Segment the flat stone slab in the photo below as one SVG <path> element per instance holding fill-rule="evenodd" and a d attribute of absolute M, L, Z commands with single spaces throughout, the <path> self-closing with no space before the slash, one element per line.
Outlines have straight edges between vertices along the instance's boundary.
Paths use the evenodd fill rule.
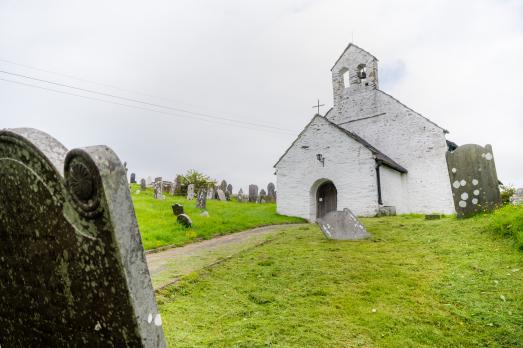
<path fill-rule="evenodd" d="M 317 219 L 319 225 L 326 238 L 337 240 L 359 240 L 368 238 L 371 236 L 353 213 L 348 209 L 346 208 L 342 211 L 332 211 L 327 213 L 324 217 Z"/>
<path fill-rule="evenodd" d="M 0 342 L 3 347 L 165 347 L 161 317 L 157 307 L 131 199 L 125 169 L 114 152 L 106 146 L 93 146 L 69 151 L 53 137 L 34 129 L 23 128 L 0 131 Z"/>

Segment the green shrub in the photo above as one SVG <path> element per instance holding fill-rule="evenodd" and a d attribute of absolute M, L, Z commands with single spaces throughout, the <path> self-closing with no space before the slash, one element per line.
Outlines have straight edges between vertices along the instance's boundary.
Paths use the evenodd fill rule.
<path fill-rule="evenodd" d="M 523 206 L 507 205 L 493 212 L 489 220 L 488 229 L 505 237 L 512 238 L 516 247 L 518 249 L 523 251 Z"/>
<path fill-rule="evenodd" d="M 510 204 L 510 199 L 514 194 L 516 190 L 514 186 L 510 185 L 502 185 L 504 186 L 500 186 L 500 191 L 502 203 L 504 205 Z"/>

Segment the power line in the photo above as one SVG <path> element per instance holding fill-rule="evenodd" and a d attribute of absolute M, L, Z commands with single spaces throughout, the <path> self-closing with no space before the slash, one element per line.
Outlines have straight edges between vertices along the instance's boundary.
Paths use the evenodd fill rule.
<path fill-rule="evenodd" d="M 157 107 L 184 113 L 216 119 L 224 121 L 241 123 L 246 125 L 271 129 L 288 132 L 290 130 L 264 124 L 228 118 L 189 110 L 180 108 L 172 107 L 167 105 L 163 105 L 140 100 L 138 99 L 125 97 L 112 94 L 75 86 L 52 81 L 38 78 L 31 76 L 0 70 L 0 73 L 46 83 L 62 87 L 78 90 L 89 93 L 100 95 L 107 97 L 128 101 L 145 105 Z"/>
<path fill-rule="evenodd" d="M 273 133 L 290 135 L 294 135 L 293 133 L 277 130 L 272 130 L 261 128 L 255 126 L 238 124 L 234 122 L 229 123 L 225 123 L 224 121 L 194 116 L 183 115 L 162 111 L 149 108 L 112 101 L 85 95 L 77 94 L 55 89 L 45 87 L 13 80 L 5 79 L 0 77 L 0 81 L 3 81 L 16 84 L 30 87 L 53 92 L 82 98 L 110 104 L 118 105 L 130 108 L 148 111 L 156 113 L 165 115 L 178 117 L 183 118 L 189 118 L 207 122 L 212 123 L 216 123 L 229 126 L 234 126 L 246 129 L 254 129 Z"/>

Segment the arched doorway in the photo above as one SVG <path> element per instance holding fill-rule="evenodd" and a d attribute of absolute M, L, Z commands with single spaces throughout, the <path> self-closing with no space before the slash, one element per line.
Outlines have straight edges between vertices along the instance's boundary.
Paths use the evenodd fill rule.
<path fill-rule="evenodd" d="M 335 186 L 331 181 L 327 181 L 319 186 L 317 190 L 316 198 L 317 208 L 316 217 L 319 218 L 323 217 L 328 212 L 337 210 L 337 190 Z"/>

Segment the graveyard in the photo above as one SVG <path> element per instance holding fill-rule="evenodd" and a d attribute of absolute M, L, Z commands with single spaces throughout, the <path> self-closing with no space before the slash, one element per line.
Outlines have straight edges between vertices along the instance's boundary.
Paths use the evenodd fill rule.
<path fill-rule="evenodd" d="M 188 200 L 182 196 L 175 196 L 166 194 L 164 200 L 153 199 L 153 190 L 149 188 L 141 190 L 138 184 L 132 184 L 130 189 L 145 250 L 168 246 L 180 246 L 193 241 L 207 239 L 221 235 L 267 225 L 304 222 L 304 219 L 280 215 L 276 213 L 276 205 L 272 203 L 259 204 L 246 202 L 238 203 L 235 198 L 231 201 L 207 200 L 207 211 L 210 216 L 202 216 L 202 209 L 196 208 L 196 200 Z M 186 212 L 193 221 L 193 228 L 187 229 L 176 223 L 176 217 L 173 213 L 171 207 L 175 203 L 182 204 Z"/>

